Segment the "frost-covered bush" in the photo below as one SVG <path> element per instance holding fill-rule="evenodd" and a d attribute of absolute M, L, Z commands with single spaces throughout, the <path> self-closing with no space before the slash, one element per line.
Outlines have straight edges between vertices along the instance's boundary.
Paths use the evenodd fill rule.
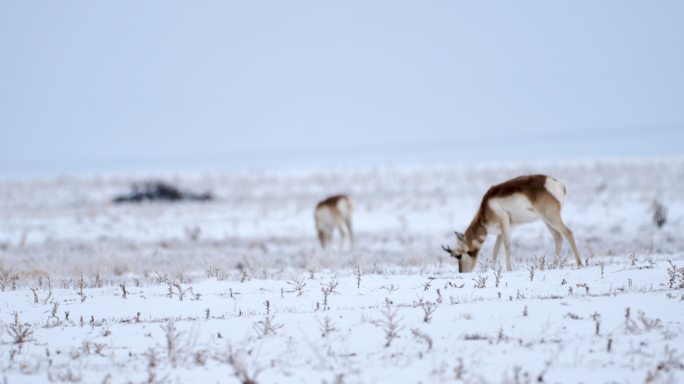
<path fill-rule="evenodd" d="M 660 228 L 666 223 L 667 219 L 667 209 L 658 199 L 654 199 L 652 206 L 653 216 L 652 214 L 652 219 L 655 225 Z"/>

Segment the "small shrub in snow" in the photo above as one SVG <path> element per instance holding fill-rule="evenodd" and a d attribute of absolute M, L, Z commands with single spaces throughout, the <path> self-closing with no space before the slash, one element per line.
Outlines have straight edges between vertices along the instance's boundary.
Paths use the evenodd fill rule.
<path fill-rule="evenodd" d="M 169 281 L 167 272 L 162 275 L 158 272 L 155 272 L 155 280 L 157 284 L 161 284 L 166 283 Z"/>
<path fill-rule="evenodd" d="M 639 269 L 653 269 L 655 265 L 655 262 L 652 255 L 648 255 L 644 260 L 644 266 L 641 268 Z"/>
<path fill-rule="evenodd" d="M 338 294 L 339 293 L 335 290 L 338 284 L 335 280 L 331 280 L 331 281 L 322 287 L 321 290 L 323 294 L 324 298 L 323 299 L 323 310 L 325 310 L 329 309 L 328 304 L 328 300 L 330 295 L 334 294 Z"/>
<path fill-rule="evenodd" d="M 640 311 L 638 313 L 638 322 L 634 320 L 631 316 L 631 311 L 628 306 L 625 311 L 625 333 L 637 334 L 649 332 L 652 330 L 662 328 L 662 323 L 660 319 L 652 319 L 647 317 L 644 312 Z"/>
<path fill-rule="evenodd" d="M 648 332 L 654 329 L 659 329 L 662 325 L 662 323 L 660 319 L 653 319 L 646 317 L 645 313 L 641 311 L 639 311 L 639 320 L 641 324 L 643 331 Z"/>
<path fill-rule="evenodd" d="M 456 380 L 462 380 L 465 373 L 466 372 L 464 364 L 462 358 L 459 357 L 457 361 L 458 361 L 458 363 L 454 369 L 454 373 Z"/>
<path fill-rule="evenodd" d="M 53 306 L 50 313 L 50 317 L 59 320 L 59 318 L 57 314 L 58 312 L 59 307 L 59 303 L 55 301 L 51 304 L 53 304 Z"/>
<path fill-rule="evenodd" d="M 667 270 L 668 276 L 668 288 L 684 288 L 684 267 L 680 268 L 673 264 L 671 260 L 668 260 L 669 266 Z"/>
<path fill-rule="evenodd" d="M 654 199 L 652 206 L 652 220 L 656 227 L 660 228 L 666 223 L 667 219 L 667 209 L 658 199 Z"/>
<path fill-rule="evenodd" d="M 166 377 L 159 379 L 157 377 L 157 368 L 159 364 L 159 357 L 156 349 L 150 347 L 144 354 L 145 357 L 147 357 L 147 379 L 146 383 L 151 384 L 162 383 L 166 381 Z"/>
<path fill-rule="evenodd" d="M 576 287 L 581 288 L 585 288 L 585 294 L 588 295 L 590 290 L 590 289 L 587 283 L 580 283 L 576 284 Z"/>
<path fill-rule="evenodd" d="M 469 341 L 476 341 L 487 340 L 489 339 L 487 335 L 482 334 L 478 333 L 473 333 L 471 334 L 467 334 L 463 336 L 464 340 Z"/>
<path fill-rule="evenodd" d="M 682 360 L 683 357 L 681 353 L 676 355 L 676 349 L 672 349 L 667 345 L 665 345 L 664 357 L 657 365 L 653 371 L 649 371 L 645 380 L 646 383 L 661 382 L 675 382 L 678 380 L 673 380 L 673 377 L 669 377 L 668 381 L 660 374 L 665 373 L 669 373 L 675 370 L 680 371 L 684 370 L 684 363 Z"/>
<path fill-rule="evenodd" d="M 554 256 L 554 259 L 551 268 L 554 269 L 564 269 L 566 259 L 559 254 L 559 255 Z"/>
<path fill-rule="evenodd" d="M 591 316 L 595 323 L 595 335 L 598 336 L 600 332 L 601 319 L 601 315 L 597 312 L 596 312 Z"/>
<path fill-rule="evenodd" d="M 166 282 L 167 286 L 167 294 L 166 296 L 170 299 L 172 299 L 174 295 L 174 288 L 173 283 L 172 283 L 169 281 Z"/>
<path fill-rule="evenodd" d="M 205 349 L 199 349 L 201 350 L 194 351 L 192 355 L 195 365 L 200 366 L 205 366 L 208 358 L 208 351 Z"/>
<path fill-rule="evenodd" d="M 18 277 L 16 273 L 12 271 L 8 271 L 0 268 L 0 290 L 4 292 L 8 287 L 12 287 L 12 290 L 16 290 L 16 282 L 18 281 Z"/>
<path fill-rule="evenodd" d="M 12 339 L 14 344 L 22 344 L 30 340 L 33 334 L 33 332 L 29 324 L 24 324 L 20 323 L 18 313 L 14 311 L 14 323 L 10 324 L 7 331 Z"/>
<path fill-rule="evenodd" d="M 166 324 L 161 326 L 161 328 L 165 334 L 166 345 L 167 355 L 172 366 L 176 369 L 180 353 L 180 338 L 182 333 L 177 331 L 175 325 L 173 321 L 169 320 Z"/>
<path fill-rule="evenodd" d="M 334 325 L 328 316 L 325 316 L 323 320 L 318 322 L 320 327 L 322 337 L 326 337 L 332 332 L 336 330 Z"/>
<path fill-rule="evenodd" d="M 233 373 L 237 379 L 242 384 L 255 384 L 257 383 L 256 379 L 263 369 L 259 368 L 255 368 L 250 372 L 243 357 L 247 353 L 240 351 L 233 351 L 231 347 L 226 357 L 218 357 L 217 360 L 227 363 L 233 369 Z"/>
<path fill-rule="evenodd" d="M 385 333 L 385 347 L 389 347 L 394 339 L 400 337 L 399 333 L 404 327 L 399 325 L 397 315 L 397 309 L 392 307 L 391 305 L 387 305 L 385 309 L 380 312 L 383 318 L 375 321 L 372 323 L 375 325 L 382 328 Z"/>
<path fill-rule="evenodd" d="M 641 262 L 635 252 L 629 255 L 629 261 L 631 269 L 653 269 L 656 264 L 654 260 L 652 255 L 645 256 L 643 263 L 639 265 Z"/>
<path fill-rule="evenodd" d="M 178 292 L 178 296 L 180 301 L 183 301 L 185 293 L 185 291 L 184 291 L 179 283 L 173 283 L 173 287 L 175 287 L 176 288 Z"/>
<path fill-rule="evenodd" d="M 502 268 L 500 264 L 497 269 L 493 271 L 495 279 L 495 287 L 499 287 L 502 275 Z"/>
<path fill-rule="evenodd" d="M 275 335 L 279 329 L 283 328 L 283 324 L 275 323 L 274 320 L 274 316 L 268 315 L 263 319 L 265 320 L 254 323 L 253 327 L 257 333 L 258 337 L 263 337 L 271 335 Z"/>
<path fill-rule="evenodd" d="M 476 279 L 472 279 L 474 282 L 474 288 L 484 288 L 486 287 L 486 283 L 487 277 L 485 276 L 478 276 L 478 278 Z"/>
<path fill-rule="evenodd" d="M 84 292 L 85 285 L 85 281 L 84 280 L 83 275 L 81 275 L 79 281 L 78 290 L 78 294 L 81 300 L 81 302 L 84 302 L 86 300 L 86 296 Z"/>
<path fill-rule="evenodd" d="M 207 278 L 216 278 L 217 280 L 221 280 L 223 276 L 222 275 L 222 270 L 219 268 L 210 265 L 205 271 L 205 274 Z"/>
<path fill-rule="evenodd" d="M 52 291 L 49 287 L 49 290 L 47 294 L 44 299 L 41 300 L 39 294 L 39 289 L 35 288 L 30 289 L 33 293 L 33 300 L 34 304 L 38 304 L 42 303 L 43 304 L 47 304 L 51 302 L 52 296 Z"/>
<path fill-rule="evenodd" d="M 391 285 L 387 286 L 383 286 L 379 288 L 384 289 L 386 289 L 388 293 L 390 293 L 394 292 L 398 290 L 392 283 Z"/>
<path fill-rule="evenodd" d="M 629 260 L 631 268 L 632 267 L 636 267 L 638 262 L 639 262 L 638 256 L 634 253 L 631 253 L 629 256 Z"/>
<path fill-rule="evenodd" d="M 122 293 L 122 298 L 126 299 L 128 294 L 128 292 L 125 283 L 121 283 L 120 286 Z"/>
<path fill-rule="evenodd" d="M 233 290 L 231 287 L 229 290 L 229 297 L 233 299 L 235 299 L 235 296 L 240 294 L 240 292 L 233 291 Z"/>
<path fill-rule="evenodd" d="M 293 277 L 288 282 L 287 280 L 287 284 L 291 286 L 292 288 L 293 289 L 287 292 L 297 292 L 297 296 L 302 296 L 303 294 L 304 289 L 306 285 L 305 281 L 302 279 L 298 279 Z"/>
<path fill-rule="evenodd" d="M 427 301 L 422 301 L 417 305 L 422 308 L 424 314 L 423 318 L 423 322 L 428 323 L 429 323 L 432 318 L 433 313 L 435 312 L 437 308 L 435 304 L 431 302 Z"/>
<path fill-rule="evenodd" d="M 184 231 L 186 235 L 191 241 L 196 242 L 199 238 L 202 232 L 200 227 L 195 225 L 196 226 L 188 226 L 184 227 Z"/>
<path fill-rule="evenodd" d="M 418 340 L 426 344 L 427 348 L 428 351 L 432 349 L 433 345 L 433 341 L 431 337 L 428 335 L 422 332 L 418 329 L 414 327 L 411 331 L 412 335 Z"/>
<path fill-rule="evenodd" d="M 361 273 L 360 266 L 356 264 L 355 271 L 356 280 L 357 284 L 357 288 L 360 288 L 361 283 L 361 279 L 362 275 Z"/>

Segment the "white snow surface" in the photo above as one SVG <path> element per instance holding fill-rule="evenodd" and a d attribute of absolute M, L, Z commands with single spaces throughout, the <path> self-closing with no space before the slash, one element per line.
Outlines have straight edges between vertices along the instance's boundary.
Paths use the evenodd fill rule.
<path fill-rule="evenodd" d="M 116 175 L 1 180 L 0 192 L 0 382 L 172 382 L 260 383 L 607 382 L 684 382 L 684 159 L 662 159 L 456 166 L 387 167 L 122 176 Z M 504 272 L 491 259 L 492 239 L 487 240 L 474 273 L 461 274 L 439 245 L 454 242 L 453 230 L 465 230 L 488 186 L 516 176 L 544 172 L 564 182 L 568 190 L 562 214 L 574 233 L 585 265 L 577 269 L 565 243 L 561 258 L 553 258 L 553 240 L 541 222 L 518 227 L 512 233 L 513 272 Z M 312 212 L 319 199 L 345 192 L 354 198 L 355 251 L 318 251 Z M 112 196 L 127 192 L 130 182 L 157 178 L 194 191 L 211 190 L 217 198 L 213 202 L 112 204 Z M 660 229 L 653 224 L 652 205 L 655 198 L 667 208 L 667 221 Z"/>

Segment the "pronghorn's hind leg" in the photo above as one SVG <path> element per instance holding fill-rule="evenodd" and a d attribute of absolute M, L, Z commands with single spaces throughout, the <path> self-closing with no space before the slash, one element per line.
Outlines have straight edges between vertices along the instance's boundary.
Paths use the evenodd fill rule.
<path fill-rule="evenodd" d="M 576 261 L 578 267 L 582 265 L 582 263 L 575 241 L 573 232 L 564 224 L 561 219 L 560 223 L 560 228 L 559 230 L 570 244 L 572 250 L 575 257 Z"/>
<path fill-rule="evenodd" d="M 581 266 L 582 262 L 576 245 L 573 233 L 564 223 L 561 216 L 561 205 L 559 201 L 550 194 L 543 197 L 548 200 L 545 204 L 540 204 L 537 208 L 546 224 L 562 235 L 569 243 L 576 260 L 577 266 Z M 558 241 L 556 246 L 559 252 L 561 248 Z"/>
<path fill-rule="evenodd" d="M 562 243 L 562 237 L 561 233 L 545 222 L 545 224 L 550 232 L 552 234 L 555 246 L 555 256 L 559 258 L 560 254 Z"/>
<path fill-rule="evenodd" d="M 336 227 L 339 234 L 340 239 L 339 240 L 339 248 L 341 252 L 344 248 L 344 245 L 345 241 L 346 233 L 343 226 L 341 225 L 339 225 Z"/>
<path fill-rule="evenodd" d="M 500 251 L 501 246 L 502 242 L 502 236 L 500 233 L 498 236 L 497 234 L 496 240 L 494 245 L 493 254 L 493 263 L 496 264 L 497 260 L 498 254 Z"/>

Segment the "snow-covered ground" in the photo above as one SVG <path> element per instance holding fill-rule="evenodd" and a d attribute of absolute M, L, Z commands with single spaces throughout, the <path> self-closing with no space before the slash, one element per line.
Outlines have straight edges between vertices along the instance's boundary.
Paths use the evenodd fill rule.
<path fill-rule="evenodd" d="M 73 381 L 90 382 L 285 382 L 300 383 L 345 382 L 645 382 L 684 382 L 684 159 L 461 166 L 386 167 L 350 169 L 82 177 L 0 180 L 0 380 L 15 382 Z M 541 222 L 516 228 L 513 233 L 513 272 L 501 272 L 491 261 L 492 238 L 486 244 L 475 272 L 461 275 L 439 245 L 454 242 L 452 231 L 466 228 L 484 192 L 492 184 L 527 173 L 548 173 L 564 181 L 569 189 L 563 214 L 588 265 L 577 269 L 565 245 L 562 259 L 553 259 L 551 237 Z M 321 252 L 317 249 L 312 210 L 318 200 L 340 191 L 351 194 L 355 203 L 356 251 Z M 195 191 L 211 190 L 218 199 L 211 202 L 114 205 L 110 198 L 150 175 Z M 661 229 L 653 224 L 652 205 L 655 198 L 668 209 L 667 221 Z"/>

